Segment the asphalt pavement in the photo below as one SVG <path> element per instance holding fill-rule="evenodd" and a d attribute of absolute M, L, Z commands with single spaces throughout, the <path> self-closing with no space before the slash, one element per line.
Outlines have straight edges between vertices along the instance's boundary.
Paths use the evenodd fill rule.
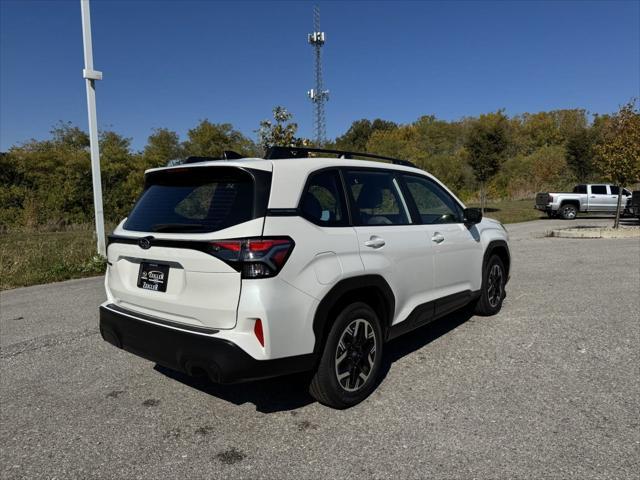
<path fill-rule="evenodd" d="M 488 319 L 456 313 L 386 345 L 383 380 L 377 390 L 362 404 L 341 412 L 317 404 L 306 392 L 306 376 L 301 375 L 232 386 L 221 386 L 173 373 L 105 343 L 97 331 L 97 307 L 104 297 L 101 277 L 17 289 L 0 293 L 0 478 L 293 478 L 499 478 L 637 478 L 640 467 L 640 241 L 636 239 L 578 239 L 544 238 L 545 230 L 568 224 L 559 219 L 510 225 L 513 270 L 502 312 Z M 578 219 L 571 226 L 611 224 L 610 219 Z"/>

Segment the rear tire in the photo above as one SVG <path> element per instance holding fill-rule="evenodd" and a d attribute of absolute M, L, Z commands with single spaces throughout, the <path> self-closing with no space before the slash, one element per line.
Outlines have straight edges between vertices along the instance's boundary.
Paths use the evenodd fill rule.
<path fill-rule="evenodd" d="M 506 270 L 502 261 L 499 256 L 493 254 L 490 258 L 483 273 L 483 278 L 480 296 L 475 307 L 475 313 L 484 316 L 489 316 L 497 314 L 501 309 L 503 301 L 505 297 L 505 286 L 507 278 Z"/>
<path fill-rule="evenodd" d="M 573 204 L 564 204 L 560 209 L 560 214 L 564 220 L 574 220 L 577 216 L 578 211 L 577 207 Z"/>
<path fill-rule="evenodd" d="M 329 332 L 318 368 L 310 384 L 310 394 L 322 404 L 339 409 L 351 407 L 361 402 L 375 389 L 381 365 L 383 336 L 378 316 L 370 306 L 362 302 L 356 302 L 345 307 L 337 317 Z"/>

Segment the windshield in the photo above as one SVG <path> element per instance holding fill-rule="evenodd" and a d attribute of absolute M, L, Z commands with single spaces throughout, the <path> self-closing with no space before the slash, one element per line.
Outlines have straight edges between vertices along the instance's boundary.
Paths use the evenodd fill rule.
<path fill-rule="evenodd" d="M 147 173 L 145 189 L 123 227 L 128 230 L 150 232 L 188 232 L 195 233 L 216 231 L 254 219 L 254 182 L 252 176 L 247 172 L 238 168 L 228 167 L 215 167 L 211 168 L 180 168 Z"/>

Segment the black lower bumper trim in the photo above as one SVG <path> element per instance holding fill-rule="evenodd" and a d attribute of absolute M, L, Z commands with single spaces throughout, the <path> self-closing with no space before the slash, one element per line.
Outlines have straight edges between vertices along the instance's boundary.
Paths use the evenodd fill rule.
<path fill-rule="evenodd" d="M 312 354 L 269 360 L 256 360 L 235 344 L 227 340 L 210 336 L 180 331 L 138 319 L 135 312 L 126 312 L 119 307 L 117 310 L 102 306 L 100 310 L 100 331 L 103 339 L 117 347 L 171 369 L 193 375 L 205 373 L 214 381 L 220 383 L 231 383 L 272 377 L 310 370 L 316 365 L 316 357 Z"/>

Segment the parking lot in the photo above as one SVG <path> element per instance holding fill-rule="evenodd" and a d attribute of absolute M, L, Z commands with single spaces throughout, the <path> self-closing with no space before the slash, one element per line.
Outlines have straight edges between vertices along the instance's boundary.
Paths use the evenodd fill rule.
<path fill-rule="evenodd" d="M 533 478 L 637 478 L 640 455 L 640 249 L 639 239 L 598 240 L 543 238 L 545 229 L 566 223 L 557 219 L 510 225 L 513 271 L 502 313 L 491 319 L 454 314 L 386 345 L 385 378 L 366 402 L 346 411 L 331 410 L 313 401 L 305 391 L 305 375 L 223 387 L 175 374 L 105 343 L 97 332 L 97 307 L 104 297 L 101 277 L 7 291 L 0 295 L 1 392 L 0 471 L 2 478 Z M 611 224 L 611 219 L 580 219 L 570 224 Z"/>

